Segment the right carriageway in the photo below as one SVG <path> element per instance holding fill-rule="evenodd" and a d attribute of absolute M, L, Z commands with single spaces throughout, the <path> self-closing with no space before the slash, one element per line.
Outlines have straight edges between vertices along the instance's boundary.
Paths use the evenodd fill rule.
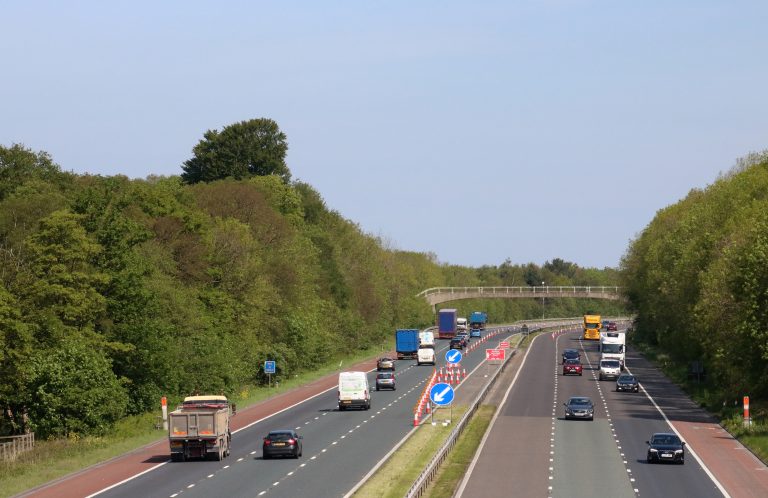
<path fill-rule="evenodd" d="M 642 388 L 640 393 L 615 392 L 615 380 L 597 380 L 599 354 L 596 342 L 581 340 L 578 332 L 559 335 L 540 335 L 534 339 L 455 496 L 471 497 L 476 496 L 583 497 L 606 496 L 617 497 L 716 496 L 747 497 L 768 496 L 768 469 L 737 442 L 644 359 L 630 350 L 627 357 L 627 368 L 639 377 Z M 653 432 L 671 432 L 678 431 L 688 444 L 685 465 L 646 464 L 646 442 Z M 571 396 L 590 396 L 595 404 L 594 421 L 564 419 L 563 403 Z M 584 367 L 583 376 L 562 377 L 561 354 L 564 348 L 579 349 Z M 717 453 L 710 448 L 713 444 L 720 444 Z"/>

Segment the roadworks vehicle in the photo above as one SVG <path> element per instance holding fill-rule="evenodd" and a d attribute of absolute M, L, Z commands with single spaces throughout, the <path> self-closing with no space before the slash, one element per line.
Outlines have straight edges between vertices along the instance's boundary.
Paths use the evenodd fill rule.
<path fill-rule="evenodd" d="M 169 414 L 169 442 L 172 461 L 184 461 L 191 458 L 211 458 L 215 460 L 221 460 L 230 454 L 231 448 L 231 440 L 230 419 L 235 413 L 235 406 L 230 404 L 226 396 L 209 395 L 186 397 L 181 405 L 175 410 Z"/>
<path fill-rule="evenodd" d="M 343 411 L 351 407 L 357 407 L 365 410 L 369 410 L 371 406 L 370 389 L 366 372 L 352 371 L 350 372 L 340 372 L 339 377 L 338 400 L 339 411 Z"/>

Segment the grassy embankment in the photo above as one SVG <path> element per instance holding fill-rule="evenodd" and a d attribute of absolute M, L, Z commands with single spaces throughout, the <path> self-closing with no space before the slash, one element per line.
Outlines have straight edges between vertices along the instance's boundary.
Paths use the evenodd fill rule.
<path fill-rule="evenodd" d="M 35 450 L 22 455 L 16 462 L 0 462 L 0 497 L 7 497 L 125 453 L 166 438 L 164 431 L 154 429 L 154 425 L 160 412 L 159 407 L 157 412 L 128 417 L 118 422 L 107 436 L 36 441 Z M 377 356 L 387 348 L 393 347 L 390 340 L 386 344 L 375 346 L 353 355 L 336 358 L 321 368 L 296 375 L 292 378 L 281 381 L 279 387 L 247 386 L 242 389 L 235 400 L 241 409 L 275 395 L 316 380 L 339 369 L 339 361 L 343 367 Z"/>
<path fill-rule="evenodd" d="M 764 462 L 768 463 L 768 403 L 764 400 L 750 399 L 750 414 L 753 422 L 751 428 L 744 428 L 743 423 L 742 394 L 725 393 L 706 378 L 700 382 L 688 377 L 688 365 L 676 363 L 666 354 L 644 344 L 632 344 L 642 352 L 646 359 L 654 363 L 669 378 L 683 389 L 695 402 L 718 418 L 722 426 L 755 454 Z"/>
<path fill-rule="evenodd" d="M 369 480 L 365 485 L 354 494 L 354 498 L 399 498 L 405 495 L 408 490 L 451 432 L 466 410 L 466 406 L 455 406 L 452 413 L 453 423 L 445 426 L 439 423 L 434 426 L 428 423 L 420 426 L 406 442 L 398 450 Z M 436 419 L 443 420 L 448 416 L 449 410 L 443 409 L 436 412 Z"/>

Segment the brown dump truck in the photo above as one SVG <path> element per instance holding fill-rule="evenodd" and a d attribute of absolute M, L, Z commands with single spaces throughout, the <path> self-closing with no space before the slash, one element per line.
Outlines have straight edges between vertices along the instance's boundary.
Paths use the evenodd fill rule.
<path fill-rule="evenodd" d="M 235 413 L 235 408 L 225 396 L 207 395 L 209 396 L 192 396 L 185 398 L 182 404 L 175 410 L 169 414 L 169 442 L 172 461 L 184 461 L 190 458 L 212 458 L 216 460 L 221 460 L 230 454 L 231 442 L 230 419 Z"/>

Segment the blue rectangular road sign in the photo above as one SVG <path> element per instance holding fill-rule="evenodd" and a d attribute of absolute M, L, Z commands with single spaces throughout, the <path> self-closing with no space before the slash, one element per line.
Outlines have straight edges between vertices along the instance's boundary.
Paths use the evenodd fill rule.
<path fill-rule="evenodd" d="M 267 374 L 275 374 L 276 370 L 276 362 L 274 361 L 265 361 L 264 364 L 264 372 Z"/>

